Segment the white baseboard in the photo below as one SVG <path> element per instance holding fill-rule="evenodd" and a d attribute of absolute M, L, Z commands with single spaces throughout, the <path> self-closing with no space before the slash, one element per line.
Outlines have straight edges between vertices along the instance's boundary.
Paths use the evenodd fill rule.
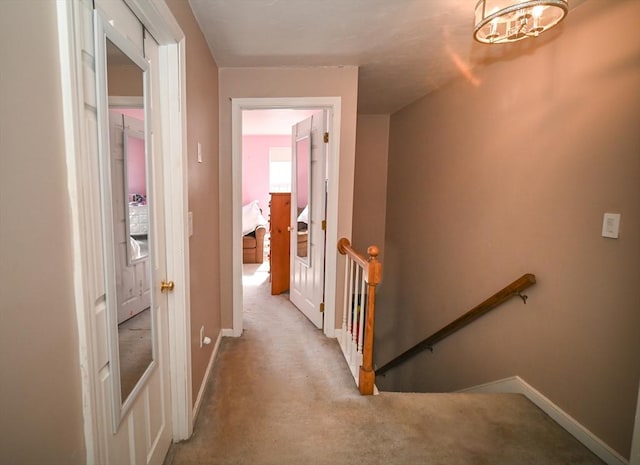
<path fill-rule="evenodd" d="M 223 333 L 224 330 L 221 330 L 218 334 L 217 338 L 210 357 L 207 367 L 195 402 L 192 413 L 192 422 L 194 426 L 202 402 L 205 389 L 207 383 L 215 360 L 216 359 Z"/>
<path fill-rule="evenodd" d="M 241 332 L 237 332 L 233 329 L 222 329 L 221 332 L 222 337 L 239 337 L 241 336 Z"/>
<path fill-rule="evenodd" d="M 636 405 L 636 411 L 631 451 L 630 465 L 640 465 L 640 386 L 639 384 L 638 395 L 638 399 Z"/>
<path fill-rule="evenodd" d="M 629 465 L 629 462 L 576 420 L 533 387 L 518 376 L 514 376 L 461 390 L 456 392 L 467 393 L 515 393 L 522 394 L 542 410 L 608 465 Z"/>

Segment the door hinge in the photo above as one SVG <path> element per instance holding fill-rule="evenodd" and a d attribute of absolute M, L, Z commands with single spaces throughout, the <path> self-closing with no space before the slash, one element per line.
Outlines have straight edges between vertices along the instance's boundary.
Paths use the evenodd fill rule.
<path fill-rule="evenodd" d="M 318 310 L 322 313 L 324 313 L 325 309 L 325 303 L 323 302 L 321 303 L 320 304 L 320 310 Z"/>
<path fill-rule="evenodd" d="M 329 134 L 330 133 L 326 132 L 324 134 L 324 143 L 328 143 L 329 141 Z"/>
<path fill-rule="evenodd" d="M 326 231 L 327 224 L 326 220 L 322 220 L 321 227 L 323 231 Z"/>

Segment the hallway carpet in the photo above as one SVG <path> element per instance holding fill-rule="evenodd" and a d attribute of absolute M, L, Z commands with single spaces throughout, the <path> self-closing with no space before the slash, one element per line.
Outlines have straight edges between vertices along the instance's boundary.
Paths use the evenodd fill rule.
<path fill-rule="evenodd" d="M 508 465 L 601 464 L 603 463 L 524 397 L 516 395 L 468 394 L 418 394 L 382 393 L 378 396 L 363 397 L 359 395 L 336 340 L 328 339 L 288 302 L 288 295 L 270 296 L 265 267 L 252 266 L 245 277 L 244 334 L 239 338 L 223 338 L 191 440 L 173 445 L 165 461 L 165 465 L 345 465 L 349 464 L 448 465 Z"/>

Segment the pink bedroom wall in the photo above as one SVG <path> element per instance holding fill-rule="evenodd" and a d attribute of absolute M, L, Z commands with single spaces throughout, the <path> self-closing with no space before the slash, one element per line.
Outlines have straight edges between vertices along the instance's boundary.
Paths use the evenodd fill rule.
<path fill-rule="evenodd" d="M 145 150 L 143 141 L 135 138 L 128 138 L 127 163 L 127 172 L 128 194 L 139 194 L 146 195 L 146 180 L 144 154 Z M 144 109 L 140 108 L 110 108 L 111 112 L 122 114 L 144 121 Z"/>
<path fill-rule="evenodd" d="M 127 143 L 127 177 L 128 191 L 129 195 L 134 194 L 141 194 L 146 196 L 145 156 L 144 140 L 133 137 L 129 137 Z"/>
<path fill-rule="evenodd" d="M 125 115 L 133 117 L 140 120 L 144 120 L 144 109 L 140 108 L 121 108 L 117 109 L 112 109 L 112 111 L 116 111 Z"/>
<path fill-rule="evenodd" d="M 289 147 L 291 144 L 291 136 L 287 135 L 243 135 L 242 184 L 243 206 L 253 200 L 258 200 L 264 216 L 266 217 L 269 213 L 269 147 Z"/>

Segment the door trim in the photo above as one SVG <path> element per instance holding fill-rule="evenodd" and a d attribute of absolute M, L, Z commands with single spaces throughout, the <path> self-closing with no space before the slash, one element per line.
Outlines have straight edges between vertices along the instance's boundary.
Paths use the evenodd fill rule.
<path fill-rule="evenodd" d="M 172 415 L 174 441 L 186 440 L 192 435 L 194 419 L 192 415 L 192 386 L 190 332 L 190 283 L 188 217 L 188 197 L 186 95 L 186 50 L 185 35 L 166 3 L 137 0 L 123 0 L 159 43 L 160 76 L 161 116 L 164 170 L 166 243 L 172 245 L 167 247 L 167 273 L 177 285 L 168 296 L 168 320 Z"/>
<path fill-rule="evenodd" d="M 100 463 L 100 458 L 105 456 L 105 446 L 100 440 L 101 425 L 106 425 L 107 418 L 103 418 L 99 407 L 96 347 L 94 319 L 88 313 L 88 309 L 93 308 L 93 303 L 89 292 L 94 266 L 95 252 L 89 243 L 89 221 L 86 215 L 89 209 L 83 200 L 81 193 L 88 180 L 82 176 L 91 170 L 89 166 L 79 155 L 90 142 L 85 136 L 81 107 L 84 103 L 82 67 L 79 58 L 83 46 L 76 38 L 82 18 L 82 6 L 75 2 L 56 2 L 59 45 L 59 52 L 65 147 L 65 156 L 67 163 L 67 185 L 71 210 L 73 254 L 74 295 L 78 332 L 79 357 L 83 399 L 84 434 L 87 464 Z M 95 182 L 99 181 L 94 175 L 91 179 Z"/>
<path fill-rule="evenodd" d="M 232 98 L 232 227 L 233 231 L 232 246 L 233 328 L 224 332 L 225 336 L 239 337 L 243 332 L 242 257 L 241 237 L 242 177 L 242 111 L 262 109 L 327 109 L 329 113 L 329 130 L 331 134 L 328 151 L 328 177 L 327 218 L 327 244 L 337 244 L 339 159 L 341 116 L 341 97 L 289 97 L 287 98 Z M 335 337 L 335 297 L 337 282 L 337 253 L 330 253 L 326 253 L 325 284 L 324 334 L 328 337 Z"/>
<path fill-rule="evenodd" d="M 160 68 L 166 71 L 160 75 L 161 95 L 167 96 L 168 108 L 162 108 L 161 117 L 163 132 L 163 145 L 166 151 L 164 172 L 166 228 L 166 242 L 171 245 L 167 250 L 167 272 L 178 285 L 168 296 L 169 301 L 168 326 L 170 345 L 171 398 L 173 413 L 173 435 L 174 441 L 186 440 L 191 436 L 195 419 L 192 415 L 192 368 L 191 359 L 189 238 L 188 227 L 188 190 L 186 120 L 186 56 L 184 35 L 178 42 L 160 48 Z"/>
<path fill-rule="evenodd" d="M 86 156 L 97 149 L 97 139 L 90 137 L 91 129 L 85 126 L 83 115 L 85 97 L 91 100 L 91 89 L 85 89 L 82 64 L 82 51 L 88 12 L 90 8 L 88 2 L 57 2 L 57 20 L 67 178 L 72 227 L 74 283 L 74 296 L 78 329 L 79 358 L 82 387 L 86 464 L 104 463 L 106 455 L 106 439 L 110 433 L 109 416 L 101 404 L 101 384 L 96 367 L 104 348 L 100 346 L 97 335 L 106 329 L 98 326 L 90 313 L 95 306 L 92 295 L 102 277 L 102 268 L 97 266 L 96 251 L 101 249 L 101 244 L 95 241 L 95 213 L 91 209 L 90 201 L 84 197 L 99 180 Z M 183 32 L 164 2 L 142 2 L 138 0 L 124 0 L 160 44 L 161 89 L 161 100 L 168 103 L 161 108 L 162 126 L 171 130 L 163 131 L 163 162 L 165 166 L 166 212 L 167 242 L 171 244 L 167 256 L 167 271 L 178 285 L 169 299 L 169 350 L 171 377 L 172 430 L 174 441 L 188 438 L 192 432 L 190 339 L 189 302 L 189 264 L 187 219 L 186 120 L 185 42 Z"/>
<path fill-rule="evenodd" d="M 631 448 L 630 465 L 640 465 L 640 383 L 638 389 L 638 397 L 636 405 L 636 410 L 634 426 Z"/>

